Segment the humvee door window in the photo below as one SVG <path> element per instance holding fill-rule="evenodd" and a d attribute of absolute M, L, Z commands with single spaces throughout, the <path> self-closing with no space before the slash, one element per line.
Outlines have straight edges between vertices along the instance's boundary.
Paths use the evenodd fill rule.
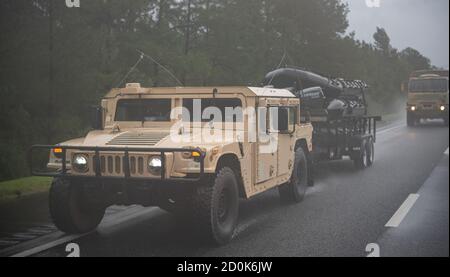
<path fill-rule="evenodd" d="M 123 121 L 128 122 L 136 121 L 159 122 L 163 122 L 170 121 L 171 105 L 171 99 L 128 99 L 126 100 L 119 100 L 117 105 L 115 121 Z"/>
<path fill-rule="evenodd" d="M 221 99 L 217 98 L 215 99 L 183 99 L 183 121 L 188 122 L 202 121 L 203 122 L 243 122 L 243 118 L 242 103 L 240 99 L 235 98 L 225 99 Z"/>
<path fill-rule="evenodd" d="M 445 79 L 429 79 L 427 80 L 411 80 L 409 86 L 409 91 L 412 92 L 447 92 L 448 90 L 448 81 Z"/>
<path fill-rule="evenodd" d="M 270 129 L 267 131 L 270 133 L 274 133 L 279 132 L 283 134 L 289 133 L 289 134 L 295 131 L 295 125 L 297 122 L 297 107 L 269 107 L 269 123 Z"/>

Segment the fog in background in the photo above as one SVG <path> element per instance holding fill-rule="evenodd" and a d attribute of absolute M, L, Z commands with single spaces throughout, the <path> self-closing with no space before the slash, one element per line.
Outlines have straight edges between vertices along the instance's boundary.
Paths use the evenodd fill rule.
<path fill-rule="evenodd" d="M 412 47 L 420 51 L 422 54 L 431 59 L 431 63 L 436 66 L 445 68 L 449 68 L 449 0 L 380 0 L 380 8 L 369 8 L 366 4 L 366 0 L 345 0 L 348 4 L 350 9 L 349 18 L 349 22 L 350 26 L 348 32 L 356 31 L 356 39 L 364 40 L 368 42 L 373 42 L 372 37 L 376 30 L 377 26 L 385 29 L 390 37 L 392 46 L 401 50 L 407 47 Z"/>

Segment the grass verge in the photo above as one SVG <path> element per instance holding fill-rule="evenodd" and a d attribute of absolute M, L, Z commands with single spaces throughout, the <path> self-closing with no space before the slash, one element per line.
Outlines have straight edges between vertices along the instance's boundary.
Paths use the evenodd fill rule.
<path fill-rule="evenodd" d="M 0 202 L 3 202 L 16 199 L 33 194 L 45 192 L 49 190 L 52 178 L 42 177 L 29 177 L 8 181 L 0 182 Z"/>

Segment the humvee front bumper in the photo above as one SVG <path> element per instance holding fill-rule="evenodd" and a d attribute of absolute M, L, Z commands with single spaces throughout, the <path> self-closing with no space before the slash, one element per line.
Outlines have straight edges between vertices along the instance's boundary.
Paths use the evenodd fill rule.
<path fill-rule="evenodd" d="M 33 145 L 29 151 L 29 164 L 31 175 L 35 176 L 50 177 L 54 177 L 86 179 L 98 179 L 142 181 L 175 182 L 197 182 L 203 179 L 205 172 L 205 159 L 206 153 L 200 149 L 184 148 L 142 148 L 120 147 L 97 147 L 75 146 L 43 145 Z M 174 154 L 177 153 L 200 153 L 199 157 L 195 157 L 195 161 L 199 164 L 198 169 L 198 173 L 193 174 L 189 174 L 183 177 L 171 177 L 167 169 L 167 154 Z M 157 155 L 161 160 L 161 167 L 160 174 L 149 176 L 137 176 L 133 174 L 132 169 L 130 153 L 136 154 L 153 156 Z M 56 148 L 61 149 L 61 165 L 58 171 L 53 171 L 36 170 L 34 163 L 34 156 L 36 151 L 41 150 L 46 150 L 51 151 Z M 73 171 L 67 163 L 67 151 L 88 152 L 92 153 L 92 174 L 80 174 L 72 172 Z M 115 153 L 117 158 L 120 154 L 120 169 L 112 175 L 106 173 L 103 156 L 108 154 Z M 144 163 L 144 168 L 148 167 Z"/>

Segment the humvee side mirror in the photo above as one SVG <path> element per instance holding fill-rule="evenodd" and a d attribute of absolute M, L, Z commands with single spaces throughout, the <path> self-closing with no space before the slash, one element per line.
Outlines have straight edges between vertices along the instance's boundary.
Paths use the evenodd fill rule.
<path fill-rule="evenodd" d="M 103 108 L 100 106 L 93 106 L 91 109 L 91 116 L 90 120 L 91 126 L 94 130 L 103 130 Z"/>

